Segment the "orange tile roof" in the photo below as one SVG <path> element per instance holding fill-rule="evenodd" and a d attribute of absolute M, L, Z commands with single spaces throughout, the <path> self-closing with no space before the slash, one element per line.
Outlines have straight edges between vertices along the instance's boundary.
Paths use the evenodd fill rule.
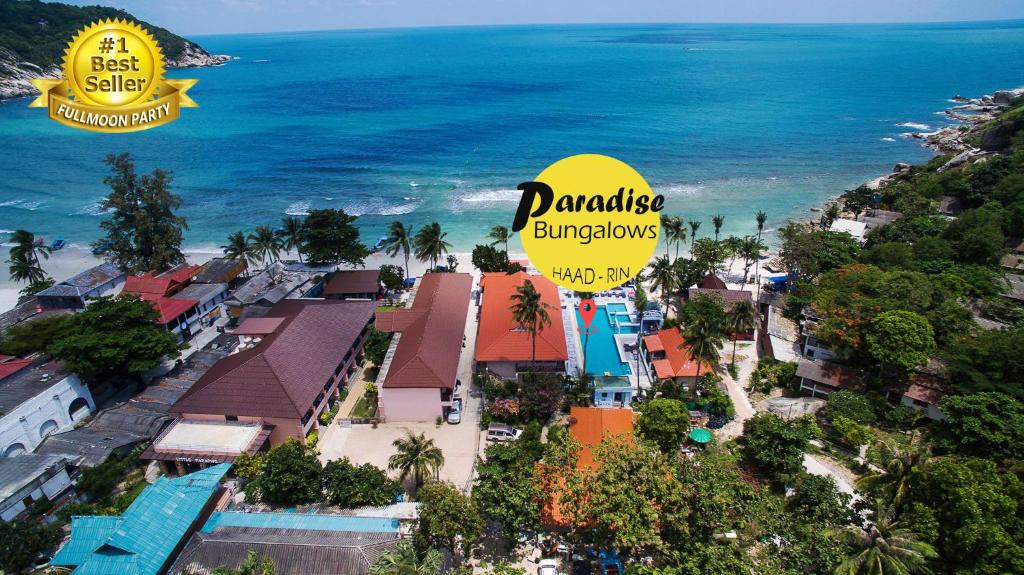
<path fill-rule="evenodd" d="M 0 380 L 1 380 L 16 373 L 22 369 L 31 365 L 32 361 L 28 359 L 24 359 L 13 356 L 0 354 Z"/>
<path fill-rule="evenodd" d="M 163 325 L 168 323 L 198 304 L 198 300 L 183 299 L 166 297 L 159 295 L 147 293 L 140 294 L 141 299 L 151 303 L 154 308 L 159 312 L 160 316 L 156 323 Z"/>
<path fill-rule="evenodd" d="M 187 283 L 191 277 L 201 266 L 183 264 L 168 271 L 158 274 L 152 271 L 139 275 L 130 275 L 126 278 L 126 282 L 123 291 L 128 293 L 166 295 L 171 289 L 179 284 Z"/>
<path fill-rule="evenodd" d="M 659 379 L 668 379 L 678 377 L 696 377 L 698 362 L 692 359 L 690 348 L 686 345 L 679 328 L 662 329 L 651 336 L 644 337 L 644 342 L 650 352 L 664 351 L 667 358 L 653 361 L 653 366 Z M 713 372 L 714 367 L 705 361 L 700 369 L 701 374 Z"/>
<path fill-rule="evenodd" d="M 511 308 L 513 293 L 527 280 L 531 281 L 541 296 L 541 301 L 549 306 L 547 310 L 552 325 L 543 325 L 536 339 L 536 361 L 567 361 L 568 355 L 562 321 L 561 306 L 557 286 L 545 277 L 518 272 L 510 275 L 503 273 L 484 273 L 480 283 L 483 293 L 475 356 L 477 361 L 529 361 L 533 359 L 533 343 L 531 335 L 514 320 Z"/>

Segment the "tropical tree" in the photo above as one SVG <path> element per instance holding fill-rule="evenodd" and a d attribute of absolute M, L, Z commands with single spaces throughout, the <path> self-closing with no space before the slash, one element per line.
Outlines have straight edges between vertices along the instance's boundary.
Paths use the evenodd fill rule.
<path fill-rule="evenodd" d="M 425 485 L 418 494 L 417 498 L 420 504 L 417 538 L 432 547 L 453 552 L 459 551 L 463 557 L 469 557 L 476 546 L 483 532 L 483 521 L 477 501 L 448 482 L 432 481 Z"/>
<path fill-rule="evenodd" d="M 222 566 L 215 569 L 211 572 L 211 575 L 276 575 L 277 571 L 273 560 L 268 557 L 260 558 L 259 554 L 254 550 L 250 549 L 242 563 L 235 569 L 231 569 Z"/>
<path fill-rule="evenodd" d="M 249 240 L 255 253 L 259 256 L 261 263 L 273 263 L 279 259 L 282 245 L 280 237 L 274 233 L 273 229 L 266 225 L 259 225 L 249 236 Z"/>
<path fill-rule="evenodd" d="M 517 286 L 511 297 L 512 304 L 509 308 L 512 312 L 514 320 L 530 334 L 532 347 L 531 360 L 536 362 L 536 339 L 538 334 L 542 332 L 545 327 L 550 327 L 552 323 L 548 310 L 553 309 L 551 305 L 543 301 L 531 280 L 527 279 L 521 286 Z"/>
<path fill-rule="evenodd" d="M 389 470 L 399 470 L 401 482 L 412 479 L 415 489 L 420 488 L 428 477 L 435 476 L 445 460 L 442 451 L 434 443 L 433 439 L 427 439 L 424 433 L 414 434 L 408 430 L 406 436 L 393 441 L 392 445 L 396 448 L 397 452 L 389 458 Z"/>
<path fill-rule="evenodd" d="M 691 249 L 694 242 L 697 238 L 697 233 L 702 223 L 698 220 L 689 220 L 688 223 L 690 230 L 690 237 Z"/>
<path fill-rule="evenodd" d="M 511 233 L 507 227 L 500 225 L 495 225 L 490 230 L 487 237 L 493 240 L 490 245 L 503 244 L 506 253 L 508 253 L 508 243 Z"/>
<path fill-rule="evenodd" d="M 840 208 L 839 204 L 835 202 L 831 202 L 826 207 L 823 214 L 824 216 L 824 228 L 826 229 L 830 227 L 835 220 L 839 218 L 840 212 Z"/>
<path fill-rule="evenodd" d="M 410 277 L 409 264 L 409 260 L 413 247 L 413 226 L 407 227 L 400 221 L 395 220 L 391 223 L 389 227 L 388 237 L 384 245 L 384 249 L 386 254 L 391 257 L 395 257 L 400 251 L 403 255 L 405 264 L 405 274 Z"/>
<path fill-rule="evenodd" d="M 250 485 L 253 491 L 265 502 L 280 505 L 292 505 L 319 500 L 322 496 L 322 478 L 323 468 L 318 458 L 316 449 L 291 436 L 286 442 L 271 449 L 265 457 L 258 476 Z"/>
<path fill-rule="evenodd" d="M 734 303 L 732 307 L 727 313 L 727 329 L 733 340 L 731 365 L 735 365 L 736 346 L 740 335 L 750 333 L 755 329 L 757 322 L 757 312 L 752 302 L 748 300 L 739 300 Z"/>
<path fill-rule="evenodd" d="M 289 216 L 282 219 L 282 226 L 278 233 L 281 247 L 288 252 L 295 250 L 298 255 L 300 263 L 302 259 L 303 244 L 302 240 L 303 222 L 298 217 Z"/>
<path fill-rule="evenodd" d="M 725 217 L 719 214 L 712 217 L 712 223 L 714 227 L 715 238 L 716 244 L 719 240 L 720 231 L 724 223 Z"/>
<path fill-rule="evenodd" d="M 369 575 L 440 575 L 442 562 L 439 552 L 430 548 L 421 559 L 410 541 L 401 541 L 392 549 L 387 551 L 380 555 L 370 568 Z"/>
<path fill-rule="evenodd" d="M 755 214 L 755 218 L 757 229 L 757 233 L 756 238 L 758 246 L 762 246 L 761 241 L 762 235 L 767 219 L 767 215 L 764 211 L 760 210 Z M 755 260 L 755 283 L 757 283 L 758 289 L 758 295 L 760 292 L 760 285 L 759 278 L 760 266 Z"/>
<path fill-rule="evenodd" d="M 751 265 L 756 264 L 760 257 L 760 253 L 766 247 L 761 244 L 759 240 L 752 236 L 746 236 L 741 241 L 739 247 L 739 255 L 743 258 L 744 264 L 744 270 L 741 288 L 745 287 L 746 282 L 748 278 Z"/>
<path fill-rule="evenodd" d="M 221 246 L 225 257 L 232 260 L 242 260 L 249 264 L 254 264 L 258 262 L 258 257 L 248 236 L 243 231 L 236 231 L 228 236 L 228 244 Z"/>
<path fill-rule="evenodd" d="M 869 352 L 884 365 L 892 365 L 904 370 L 908 370 L 926 363 L 931 353 L 936 347 L 933 328 L 926 318 L 912 311 L 900 310 L 893 310 L 878 314 L 872 322 L 865 336 Z"/>
<path fill-rule="evenodd" d="M 362 266 L 369 251 L 359 238 L 359 231 L 354 224 L 359 217 L 347 213 L 340 209 L 314 209 L 305 217 L 301 234 L 302 246 L 307 257 L 307 262 L 316 265 L 328 264 L 332 265 L 345 264 L 353 266 Z"/>
<path fill-rule="evenodd" d="M 13 232 L 8 240 L 13 244 L 10 249 L 8 262 L 10 266 L 9 270 L 12 281 L 20 282 L 37 283 L 46 280 L 46 275 L 40 264 L 40 256 L 47 260 L 50 254 L 50 247 L 43 245 L 37 245 L 35 235 L 25 229 L 18 229 Z"/>
<path fill-rule="evenodd" d="M 682 221 L 678 216 L 674 216 L 667 214 L 661 214 L 660 219 L 661 228 L 666 250 L 666 257 L 670 257 L 670 247 L 676 240 L 678 235 L 675 231 L 683 227 Z"/>
<path fill-rule="evenodd" d="M 698 362 L 697 367 L 696 377 L 699 381 L 701 367 L 705 361 L 712 366 L 718 363 L 720 356 L 719 350 L 725 338 L 725 327 L 710 317 L 703 316 L 688 324 L 683 331 L 684 341 L 679 348 L 684 350 L 688 345 L 690 358 Z"/>
<path fill-rule="evenodd" d="M 421 261 L 425 262 L 427 261 L 431 262 L 431 269 L 435 268 L 439 259 L 445 254 L 447 254 L 451 244 L 445 240 L 447 233 L 442 231 L 441 225 L 435 221 L 421 228 L 414 237 L 413 243 L 415 256 Z"/>
<path fill-rule="evenodd" d="M 921 434 L 915 429 L 904 446 L 891 439 L 880 440 L 874 447 L 872 456 L 877 457 L 877 464 L 870 466 L 866 474 L 857 480 L 857 486 L 863 491 L 880 498 L 890 507 L 895 510 L 900 509 L 908 493 L 912 474 L 930 459 L 930 451 L 925 443 Z"/>
<path fill-rule="evenodd" d="M 651 282 L 651 289 L 659 291 L 665 306 L 665 314 L 668 315 L 670 297 L 675 286 L 676 270 L 668 256 L 654 258 L 653 262 L 648 265 L 646 279 Z"/>
<path fill-rule="evenodd" d="M 849 557 L 834 570 L 834 575 L 928 575 L 932 573 L 928 566 L 929 561 L 939 556 L 931 545 L 921 540 L 919 535 L 901 527 L 895 519 L 895 513 L 879 504 L 874 512 L 874 520 L 864 528 L 852 527 L 838 531 L 837 538 L 843 543 L 854 549 L 854 554 Z"/>
<path fill-rule="evenodd" d="M 687 235 L 686 227 L 682 220 L 678 217 L 672 217 L 668 223 L 663 229 L 666 236 L 666 240 L 669 241 L 675 245 L 675 259 L 678 259 L 679 248 L 681 243 L 685 242 Z"/>

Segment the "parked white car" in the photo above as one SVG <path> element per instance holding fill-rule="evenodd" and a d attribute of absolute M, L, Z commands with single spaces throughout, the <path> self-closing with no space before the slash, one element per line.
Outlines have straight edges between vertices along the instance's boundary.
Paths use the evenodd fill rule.
<path fill-rule="evenodd" d="M 559 575 L 557 561 L 554 559 L 542 559 L 538 564 L 537 575 Z"/>
<path fill-rule="evenodd" d="M 453 404 L 448 414 L 447 419 L 448 424 L 459 424 L 461 421 L 461 400 L 453 401 Z"/>
<path fill-rule="evenodd" d="M 492 441 L 512 441 L 518 439 L 522 433 L 522 429 L 518 429 L 506 424 L 497 423 L 493 423 L 489 425 L 487 433 L 487 440 Z"/>

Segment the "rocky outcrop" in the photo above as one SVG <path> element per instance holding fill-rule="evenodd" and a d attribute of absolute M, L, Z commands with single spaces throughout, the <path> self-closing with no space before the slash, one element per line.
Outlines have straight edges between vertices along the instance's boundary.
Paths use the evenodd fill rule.
<path fill-rule="evenodd" d="M 13 52 L 0 46 L 0 100 L 38 95 L 38 91 L 28 81 L 33 78 L 60 78 L 62 73 L 59 66 L 44 68 L 30 62 L 23 61 Z M 166 60 L 165 64 L 166 68 L 185 68 L 204 67 L 221 65 L 233 58 L 226 55 L 212 55 L 196 44 L 186 41 L 181 53 L 175 58 Z"/>

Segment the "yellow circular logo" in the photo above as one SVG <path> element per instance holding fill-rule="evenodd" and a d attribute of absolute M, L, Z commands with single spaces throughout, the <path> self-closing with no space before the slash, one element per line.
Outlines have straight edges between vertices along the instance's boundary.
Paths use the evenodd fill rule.
<path fill-rule="evenodd" d="M 135 23 L 122 20 L 109 20 L 102 22 L 94 23 L 84 29 L 69 43 L 64 60 L 64 73 L 78 102 L 97 106 L 110 107 L 128 106 L 151 99 L 161 81 L 164 71 L 162 54 L 157 42 L 147 31 Z"/>
<path fill-rule="evenodd" d="M 530 261 L 542 274 L 563 287 L 584 292 L 602 291 L 622 284 L 642 271 L 657 246 L 663 197 L 654 194 L 642 176 L 627 164 L 611 157 L 594 154 L 582 154 L 563 159 L 546 168 L 535 181 L 519 184 L 523 193 L 513 224 L 513 231 L 518 231 Z"/>

